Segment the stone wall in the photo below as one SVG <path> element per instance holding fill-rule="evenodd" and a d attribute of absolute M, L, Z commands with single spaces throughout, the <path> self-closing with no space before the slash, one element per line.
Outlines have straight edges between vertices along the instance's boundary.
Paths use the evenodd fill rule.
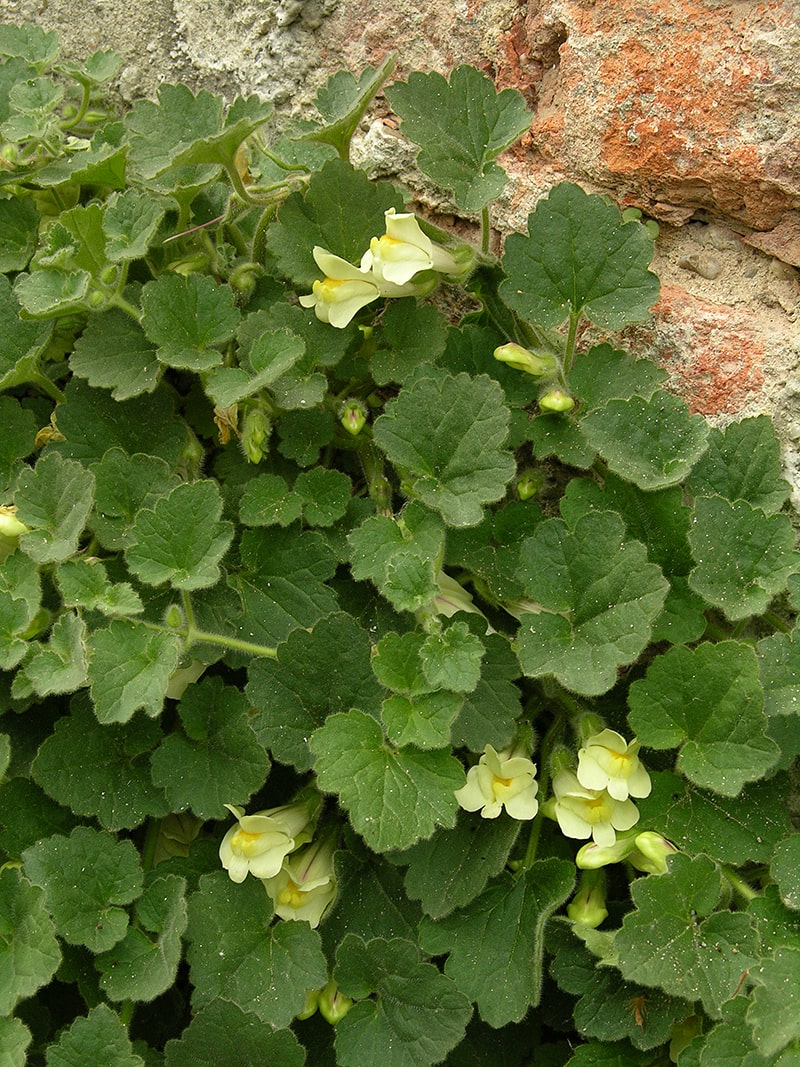
<path fill-rule="evenodd" d="M 562 177 L 612 195 L 620 204 L 637 206 L 662 224 L 655 265 L 664 288 L 651 325 L 635 330 L 637 347 L 656 357 L 671 372 L 673 384 L 694 409 L 720 422 L 767 410 L 775 418 L 785 446 L 786 466 L 800 496 L 800 281 L 800 3 L 783 0 L 428 0 L 202 0 L 0 0 L 0 20 L 32 22 L 59 30 L 66 50 L 79 56 L 99 47 L 114 47 L 127 58 L 118 91 L 128 101 L 153 93 L 159 82 L 180 80 L 232 96 L 241 91 L 258 92 L 287 114 L 306 109 L 326 75 L 343 66 L 357 71 L 398 51 L 398 78 L 411 69 L 448 71 L 464 61 L 492 74 L 498 85 L 520 88 L 534 113 L 530 132 L 504 161 L 513 178 L 495 216 L 498 230 L 521 229 L 536 199 Z M 362 149 L 379 158 L 381 171 L 408 182 L 429 205 L 447 211 L 448 204 L 432 203 L 383 102 L 379 100 L 360 133 Z"/>

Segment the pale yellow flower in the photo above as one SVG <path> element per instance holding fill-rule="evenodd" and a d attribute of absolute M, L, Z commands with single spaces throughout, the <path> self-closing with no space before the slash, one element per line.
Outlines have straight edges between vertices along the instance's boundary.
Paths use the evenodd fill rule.
<path fill-rule="evenodd" d="M 375 276 L 398 285 L 404 284 L 423 271 L 430 270 L 449 275 L 463 274 L 471 268 L 473 257 L 462 263 L 441 246 L 430 240 L 420 227 L 418 220 L 413 213 L 396 213 L 394 208 L 385 211 L 386 229 L 384 236 L 372 238 L 369 249 L 361 259 L 361 268 L 372 271 Z"/>
<path fill-rule="evenodd" d="M 229 829 L 222 841 L 219 851 L 220 860 L 233 882 L 242 883 L 249 872 L 260 879 L 272 877 L 280 870 L 286 856 L 311 838 L 313 814 L 320 803 L 316 798 L 247 815 L 243 809 L 232 805 L 225 805 L 239 821 Z"/>
<path fill-rule="evenodd" d="M 481 810 L 482 818 L 496 818 L 504 807 L 511 817 L 521 820 L 533 819 L 538 810 L 536 768 L 532 761 L 514 749 L 506 749 L 498 753 L 491 745 L 487 744 L 478 764 L 468 771 L 466 785 L 454 793 L 461 807 L 468 811 Z"/>
<path fill-rule="evenodd" d="M 605 729 L 588 738 L 579 751 L 577 777 L 583 787 L 594 790 L 606 790 L 615 800 L 624 801 L 630 796 L 641 798 L 648 796 L 651 790 L 650 777 L 638 757 L 640 745 L 635 738 L 629 743 L 618 733 L 609 729 Z"/>
<path fill-rule="evenodd" d="M 335 898 L 337 890 L 333 862 L 335 847 L 335 834 L 308 845 L 288 858 L 274 876 L 262 880 L 268 894 L 272 898 L 276 914 L 283 919 L 305 921 L 313 928 L 317 927 L 322 917 Z"/>
<path fill-rule="evenodd" d="M 639 820 L 639 813 L 634 804 L 628 799 L 620 801 L 611 796 L 606 790 L 594 790 L 585 788 L 571 771 L 561 770 L 553 778 L 553 789 L 555 796 L 555 814 L 560 827 L 565 836 L 576 839 L 593 839 L 598 846 L 611 847 L 616 843 L 616 832 L 630 829 Z"/>

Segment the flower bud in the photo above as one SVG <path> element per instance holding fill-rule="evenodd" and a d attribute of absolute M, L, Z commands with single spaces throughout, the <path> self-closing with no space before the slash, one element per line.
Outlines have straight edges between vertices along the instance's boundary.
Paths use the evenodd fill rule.
<path fill-rule="evenodd" d="M 667 872 L 667 857 L 677 852 L 677 848 L 659 834 L 652 831 L 646 831 L 637 835 L 634 840 L 635 847 L 628 858 L 633 866 L 644 873 L 655 874 L 662 874 Z"/>
<path fill-rule="evenodd" d="M 353 436 L 357 436 L 361 431 L 366 423 L 367 419 L 367 410 L 363 403 L 357 399 L 352 398 L 345 401 L 340 411 L 340 422 L 344 429 Z"/>
<path fill-rule="evenodd" d="M 541 410 L 545 412 L 563 413 L 567 413 L 573 410 L 575 403 L 574 399 L 561 389 L 555 389 L 547 392 L 539 399 L 538 404 Z"/>
<path fill-rule="evenodd" d="M 493 354 L 496 360 L 503 362 L 516 369 L 537 377 L 545 377 L 554 374 L 558 368 L 558 364 L 554 354 L 547 352 L 535 352 L 524 348 L 518 344 L 510 342 L 496 348 Z"/>
<path fill-rule="evenodd" d="M 607 846 L 599 846 L 592 840 L 580 848 L 575 859 L 576 866 L 583 870 L 594 870 L 626 859 L 635 848 L 635 843 L 632 835 L 618 835 L 617 839 L 613 845 Z"/>
<path fill-rule="evenodd" d="M 306 993 L 304 1006 L 301 1012 L 297 1014 L 296 1019 L 301 1021 L 309 1018 L 315 1014 L 319 1006 L 320 994 L 321 990 L 308 990 Z"/>
<path fill-rule="evenodd" d="M 593 929 L 598 928 L 607 917 L 608 913 L 605 903 L 605 877 L 603 872 L 592 871 L 584 875 L 577 891 L 571 902 L 567 906 L 567 915 L 574 922 Z"/>
<path fill-rule="evenodd" d="M 16 506 L 0 506 L 0 564 L 16 550 L 20 535 L 29 532 L 29 528 L 16 517 Z"/>
<path fill-rule="evenodd" d="M 330 980 L 320 992 L 318 1004 L 320 1014 L 332 1025 L 336 1025 L 350 1010 L 353 1004 L 352 999 L 341 993 L 335 981 Z"/>
<path fill-rule="evenodd" d="M 537 495 L 540 491 L 544 483 L 544 478 L 541 472 L 531 468 L 527 468 L 520 473 L 516 483 L 516 489 L 520 500 L 525 501 Z"/>
<path fill-rule="evenodd" d="M 249 411 L 245 417 L 241 435 L 241 446 L 249 463 L 259 463 L 264 457 L 268 450 L 268 442 L 272 427 L 268 417 L 261 409 L 254 408 Z"/>

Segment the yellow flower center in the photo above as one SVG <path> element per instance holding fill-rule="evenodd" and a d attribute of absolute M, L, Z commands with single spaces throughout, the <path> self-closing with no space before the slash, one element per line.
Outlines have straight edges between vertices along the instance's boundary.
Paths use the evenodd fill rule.
<path fill-rule="evenodd" d="M 278 902 L 283 905 L 287 905 L 295 909 L 300 908 L 304 903 L 304 895 L 290 878 L 288 883 L 278 896 Z"/>

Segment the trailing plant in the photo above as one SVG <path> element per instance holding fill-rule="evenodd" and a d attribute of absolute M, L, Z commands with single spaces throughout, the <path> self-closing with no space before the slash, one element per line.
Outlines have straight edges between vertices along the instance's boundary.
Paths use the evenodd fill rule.
<path fill-rule="evenodd" d="M 507 182 L 498 158 L 529 126 L 523 98 L 466 66 L 444 76 L 415 72 L 383 89 L 424 174 L 448 196 L 471 241 L 410 210 L 410 193 L 350 164 L 350 138 L 393 66 L 335 75 L 316 97 L 318 117 L 279 131 L 266 102 L 166 85 L 119 116 L 105 87 L 120 65 L 111 51 L 67 63 L 52 32 L 0 26 L 0 485 L 0 664 L 3 674 L 0 750 L 0 1061 L 5 1064 L 423 1067 L 428 1064 L 786 1066 L 800 1057 L 800 961 L 797 793 L 800 568 L 775 433 L 766 415 L 714 429 L 665 388 L 666 372 L 624 348 L 658 297 L 651 223 L 569 183 L 558 184 L 494 256 L 489 209 Z"/>

